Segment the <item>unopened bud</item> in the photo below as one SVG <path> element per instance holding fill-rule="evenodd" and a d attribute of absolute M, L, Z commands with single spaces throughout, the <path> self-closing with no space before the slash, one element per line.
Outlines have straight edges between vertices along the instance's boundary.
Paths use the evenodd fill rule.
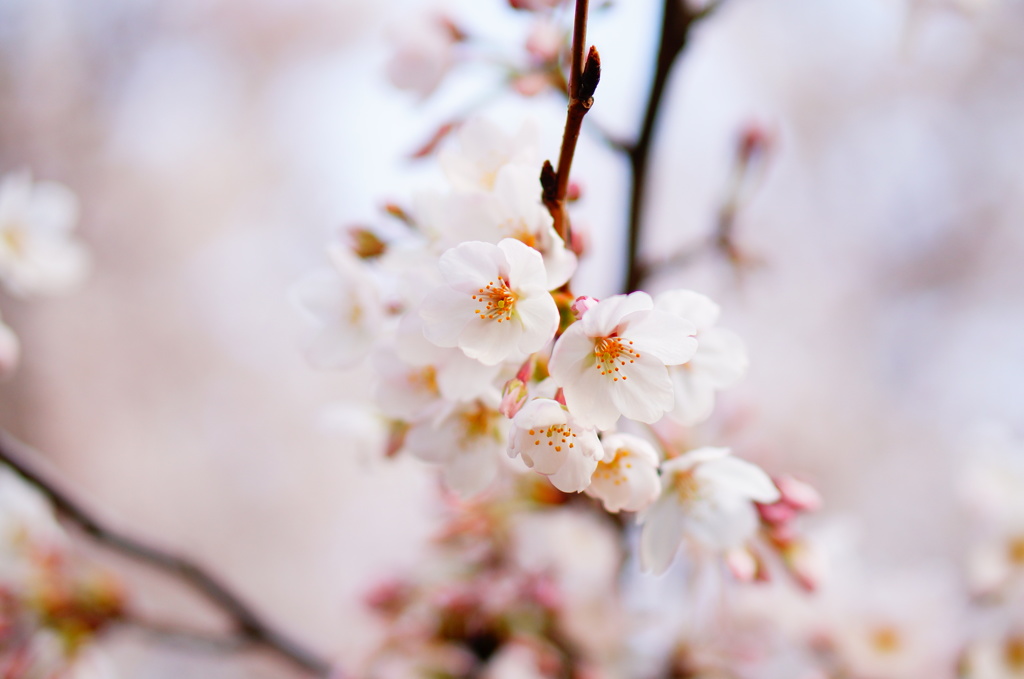
<path fill-rule="evenodd" d="M 781 501 L 801 512 L 811 512 L 816 511 L 821 507 L 822 501 L 821 496 L 815 488 L 809 484 L 790 476 L 781 476 L 773 479 L 781 495 Z"/>
<path fill-rule="evenodd" d="M 758 571 L 758 564 L 753 554 L 747 548 L 736 548 L 727 552 L 725 556 L 725 562 L 727 567 L 733 576 L 740 582 L 748 583 L 754 581 Z"/>
<path fill-rule="evenodd" d="M 517 377 L 508 381 L 504 387 L 501 402 L 499 406 L 499 411 L 510 419 L 514 417 L 525 404 L 529 396 L 526 383 Z"/>
<path fill-rule="evenodd" d="M 741 163 L 746 164 L 751 162 L 755 157 L 768 152 L 771 146 L 771 136 L 764 128 L 759 125 L 752 123 L 743 129 L 738 146 L 738 156 Z"/>
<path fill-rule="evenodd" d="M 807 546 L 805 542 L 795 541 L 782 550 L 781 555 L 788 570 L 801 587 L 808 591 L 815 591 L 821 584 L 824 574 L 824 565 L 819 554 Z"/>
<path fill-rule="evenodd" d="M 349 229 L 348 233 L 351 241 L 351 248 L 354 253 L 362 259 L 372 259 L 380 256 L 385 253 L 387 248 L 386 243 L 379 238 L 373 231 L 365 227 L 354 227 Z"/>
<path fill-rule="evenodd" d="M 600 301 L 595 298 L 584 296 L 579 296 L 572 304 L 570 308 L 577 320 L 582 319 L 586 312 L 595 306 Z"/>

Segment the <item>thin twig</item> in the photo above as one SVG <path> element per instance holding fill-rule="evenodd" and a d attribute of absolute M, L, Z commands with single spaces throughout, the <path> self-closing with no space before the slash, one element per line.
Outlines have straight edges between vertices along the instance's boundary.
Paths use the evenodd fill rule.
<path fill-rule="evenodd" d="M 632 173 L 631 179 L 628 224 L 625 291 L 630 292 L 638 289 L 646 274 L 639 256 L 639 247 L 647 185 L 647 177 L 655 127 L 671 69 L 677 58 L 687 45 L 692 26 L 707 16 L 720 5 L 721 0 L 714 2 L 699 10 L 691 8 L 685 0 L 663 0 L 663 18 L 654 74 L 639 134 L 636 140 L 628 149 L 628 156 Z"/>
<path fill-rule="evenodd" d="M 557 170 L 547 161 L 541 175 L 544 202 L 553 216 L 555 232 L 568 244 L 571 236 L 566 200 L 572 163 L 584 116 L 593 104 L 593 95 L 600 78 L 600 58 L 596 49 L 591 46 L 588 51 L 586 45 L 586 30 L 589 5 L 589 0 L 576 0 L 568 88 L 568 107 Z"/>
<path fill-rule="evenodd" d="M 56 512 L 98 543 L 111 550 L 122 554 L 179 580 L 204 597 L 230 619 L 238 636 L 248 644 L 264 648 L 314 676 L 328 677 L 332 671 L 330 663 L 282 633 L 262 618 L 223 582 L 189 559 L 128 536 L 103 524 L 66 492 L 40 472 L 28 461 L 35 453 L 28 446 L 0 429 L 0 459 L 41 492 L 53 505 Z"/>

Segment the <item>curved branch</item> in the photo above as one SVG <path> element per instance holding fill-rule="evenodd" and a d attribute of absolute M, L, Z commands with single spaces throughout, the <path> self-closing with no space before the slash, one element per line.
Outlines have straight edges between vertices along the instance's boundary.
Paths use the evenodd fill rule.
<path fill-rule="evenodd" d="M 239 638 L 248 644 L 262 647 L 310 674 L 323 677 L 329 676 L 332 671 L 331 664 L 281 632 L 261 617 L 223 582 L 189 559 L 126 535 L 103 524 L 66 492 L 36 469 L 28 460 L 35 453 L 27 445 L 0 429 L 0 459 L 41 492 L 52 504 L 57 513 L 99 544 L 179 580 L 201 595 L 230 619 Z"/>

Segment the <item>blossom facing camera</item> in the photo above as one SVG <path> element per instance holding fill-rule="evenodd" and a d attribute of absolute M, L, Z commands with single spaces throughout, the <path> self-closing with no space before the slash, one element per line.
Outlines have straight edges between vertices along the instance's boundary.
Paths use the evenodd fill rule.
<path fill-rule="evenodd" d="M 568 408 L 583 421 L 600 429 L 611 428 L 621 415 L 645 423 L 653 423 L 674 406 L 673 385 L 666 366 L 684 363 L 697 352 L 696 326 L 682 317 L 655 310 L 652 298 L 644 292 L 635 292 L 628 295 L 618 295 L 601 300 L 588 309 L 583 317 L 568 328 L 555 345 L 549 367 L 551 375 L 562 388 Z"/>
<path fill-rule="evenodd" d="M 458 347 L 468 356 L 490 366 L 509 359 L 519 359 L 544 347 L 554 336 L 559 324 L 559 315 L 556 305 L 547 288 L 547 276 L 540 252 L 514 239 L 505 239 L 495 245 L 478 241 L 466 242 L 442 254 L 439 265 L 446 284 L 426 296 L 420 310 L 426 338 L 440 347 Z"/>
<path fill-rule="evenodd" d="M 640 544 L 641 564 L 645 570 L 660 574 L 667 569 L 684 537 L 688 537 L 700 545 L 720 552 L 739 547 L 754 534 L 758 526 L 758 517 L 753 502 L 770 503 L 779 500 L 780 493 L 768 475 L 755 465 L 732 456 L 729 449 L 707 447 L 693 450 L 662 464 L 662 494 L 640 518 L 643 525 Z"/>
<path fill-rule="evenodd" d="M 553 485 L 563 492 L 580 492 L 590 484 L 593 472 L 604 453 L 595 431 L 582 425 L 563 405 L 552 399 L 534 399 L 525 405 L 513 419 L 513 430 L 509 440 L 508 453 L 510 458 L 520 457 L 528 467 L 541 474 L 548 476 Z"/>
<path fill-rule="evenodd" d="M 602 501 L 606 510 L 613 513 L 624 511 L 636 512 L 644 509 L 654 502 L 661 493 L 661 485 L 658 473 L 659 455 L 649 442 L 641 438 L 627 434 L 610 434 L 604 436 L 602 443 L 604 454 L 593 475 L 591 484 L 586 490 L 587 494 Z"/>

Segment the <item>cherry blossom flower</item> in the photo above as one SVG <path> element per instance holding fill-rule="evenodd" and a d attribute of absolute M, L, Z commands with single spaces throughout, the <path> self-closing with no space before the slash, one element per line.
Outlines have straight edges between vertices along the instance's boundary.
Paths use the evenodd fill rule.
<path fill-rule="evenodd" d="M 506 165 L 498 169 L 492 192 L 463 191 L 446 194 L 422 193 L 416 198 L 416 211 L 426 231 L 443 246 L 448 247 L 474 240 L 497 243 L 506 238 L 514 238 L 536 249 L 542 254 L 548 276 L 548 289 L 554 289 L 567 281 L 577 268 L 577 258 L 553 229 L 553 220 L 547 208 L 541 203 L 537 183 L 537 167 L 521 165 Z"/>
<path fill-rule="evenodd" d="M 652 298 L 644 292 L 635 292 L 628 295 L 618 295 L 602 300 L 588 310 L 582 318 L 568 328 L 555 345 L 549 367 L 551 375 L 563 389 L 567 406 L 583 422 L 604 430 L 611 427 L 621 415 L 646 423 L 653 423 L 673 407 L 673 387 L 666 366 L 683 363 L 692 357 L 697 348 L 694 324 L 677 316 L 654 309 Z"/>
<path fill-rule="evenodd" d="M 307 357 L 314 366 L 322 368 L 350 368 L 366 357 L 381 332 L 384 322 L 384 314 L 377 289 L 365 264 L 343 246 L 335 244 L 328 250 L 334 269 L 314 272 L 296 283 L 291 290 L 292 303 L 305 314 L 315 326 L 315 334 L 307 350 Z"/>
<path fill-rule="evenodd" d="M 415 313 L 407 313 L 400 322 L 396 333 L 394 346 L 385 347 L 375 352 L 374 363 L 380 380 L 376 386 L 376 400 L 383 414 L 409 421 L 416 419 L 441 399 L 451 402 L 470 401 L 480 398 L 494 399 L 499 392 L 495 383 L 502 369 L 502 365 L 485 366 L 467 356 L 457 348 L 441 348 L 428 341 L 423 335 L 421 318 Z"/>
<path fill-rule="evenodd" d="M 662 490 L 658 472 L 659 456 L 653 446 L 645 440 L 628 434 L 616 433 L 605 435 L 602 440 L 604 455 L 593 475 L 591 484 L 586 490 L 586 494 L 601 500 L 608 512 L 628 511 L 635 512 L 644 509 L 656 500 Z"/>
<path fill-rule="evenodd" d="M 570 411 L 557 401 L 550 399 L 535 399 L 525 405 L 513 419 L 513 428 L 508 447 L 508 454 L 510 458 L 520 457 L 528 467 L 541 474 L 548 476 L 553 485 L 564 492 L 580 492 L 590 484 L 593 472 L 604 453 L 595 431 L 580 424 Z"/>
<path fill-rule="evenodd" d="M 779 499 L 779 492 L 766 473 L 757 466 L 732 456 L 729 449 L 706 447 L 693 450 L 662 464 L 662 494 L 640 518 L 643 525 L 640 549 L 641 562 L 645 570 L 661 573 L 667 569 L 684 537 L 689 537 L 699 544 L 718 551 L 723 551 L 740 545 L 754 534 L 758 525 L 757 513 L 752 502 L 769 503 Z"/>
<path fill-rule="evenodd" d="M 689 290 L 671 290 L 655 297 L 655 308 L 691 321 L 696 326 L 697 351 L 689 361 L 669 370 L 675 389 L 675 404 L 669 415 L 685 426 L 692 426 L 705 420 L 710 416 L 714 406 L 716 392 L 732 386 L 741 379 L 747 370 L 748 360 L 745 347 L 739 336 L 728 330 L 715 327 L 720 311 L 719 306 L 705 296 Z"/>
<path fill-rule="evenodd" d="M 422 98 L 426 98 L 435 91 L 456 61 L 455 46 L 461 37 L 450 21 L 440 17 L 417 21 L 415 26 L 410 25 L 397 29 L 395 35 L 397 47 L 386 67 L 387 76 L 395 87 L 416 93 Z"/>
<path fill-rule="evenodd" d="M 435 290 L 424 299 L 420 311 L 424 324 L 424 334 L 433 343 L 442 347 L 459 347 L 468 356 L 488 365 L 523 357 L 544 347 L 552 338 L 559 325 L 559 313 L 547 287 L 547 277 L 541 256 L 537 251 L 514 239 L 506 239 L 495 245 L 477 241 L 464 243 L 443 254 L 438 265 L 447 284 Z"/>
<path fill-rule="evenodd" d="M 33 182 L 28 172 L 8 174 L 0 182 L 0 282 L 14 295 L 25 296 L 63 292 L 78 284 L 87 272 L 88 260 L 86 250 L 70 235 L 79 214 L 77 199 L 65 186 L 51 182 Z"/>
<path fill-rule="evenodd" d="M 439 154 L 439 161 L 450 183 L 458 190 L 471 191 L 491 191 L 494 187 L 500 170 L 507 164 L 517 164 L 536 169 L 540 167 L 538 132 L 534 125 L 523 126 L 517 133 L 510 135 L 486 119 L 479 117 L 468 120 L 457 133 L 458 149 L 447 147 Z"/>
<path fill-rule="evenodd" d="M 500 456 L 506 445 L 507 420 L 497 409 L 497 397 L 440 406 L 433 417 L 425 418 L 411 427 L 405 440 L 405 449 L 420 460 L 441 465 L 446 486 L 462 497 L 469 497 L 485 489 L 496 478 L 499 468 Z"/>

